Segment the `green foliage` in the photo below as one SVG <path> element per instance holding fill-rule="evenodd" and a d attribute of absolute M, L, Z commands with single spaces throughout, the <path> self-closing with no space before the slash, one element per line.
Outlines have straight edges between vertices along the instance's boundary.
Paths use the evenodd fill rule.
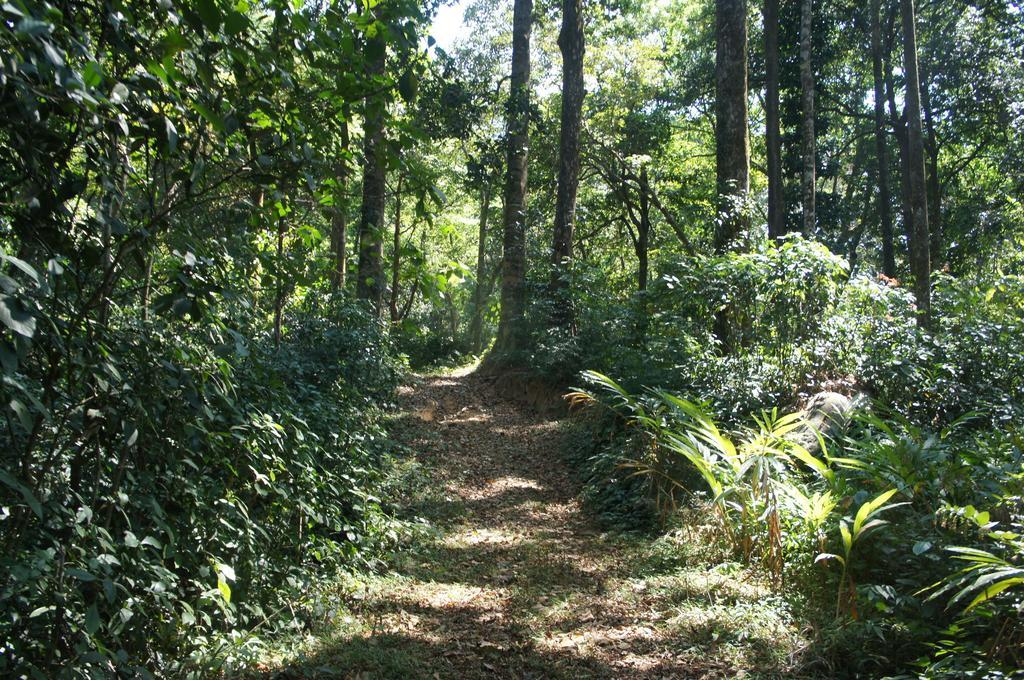
<path fill-rule="evenodd" d="M 362 565 L 395 536 L 385 503 L 374 495 L 389 460 L 381 418 L 402 368 L 389 335 L 362 306 L 325 292 L 331 215 L 321 210 L 337 188 L 336 157 L 354 158 L 339 128 L 351 120 L 353 106 L 409 95 L 422 67 L 416 30 L 422 9 L 413 3 L 304 6 L 293 3 L 200 1 L 189 3 L 120 2 L 108 7 L 14 2 L 3 6 L 0 127 L 0 395 L 0 601 L 2 605 L 0 674 L 25 677 L 197 676 L 249 652 L 262 634 L 302 625 L 304 603 L 320 579 L 340 565 Z M 402 70 L 371 78 L 362 69 L 367 37 L 380 34 Z"/>
<path fill-rule="evenodd" d="M 249 345 L 216 318 L 195 329 L 174 328 L 161 318 L 105 333 L 105 359 L 84 382 L 98 391 L 80 406 L 58 403 L 45 413 L 36 432 L 16 433 L 4 461 L 4 609 L 4 638 L 11 641 L 4 663 L 9 672 L 54 667 L 105 669 L 195 669 L 225 644 L 235 649 L 250 630 L 292 626 L 294 615 L 289 603 L 311 587 L 311 577 L 335 564 L 371 557 L 388 521 L 373 491 L 384 453 L 383 434 L 373 406 L 391 393 L 399 372 L 387 355 L 387 343 L 361 310 L 332 301 L 322 301 L 294 315 L 280 352 L 263 341 Z"/>
<path fill-rule="evenodd" d="M 589 474 L 623 469 L 642 480 L 665 514 L 686 507 L 685 521 L 714 528 L 738 558 L 764 570 L 778 586 L 786 582 L 790 599 L 823 628 L 818 655 L 852 655 L 855 649 L 874 648 L 871 638 L 888 647 L 860 660 L 859 672 L 875 673 L 921 663 L 938 672 L 956 653 L 972 654 L 984 647 L 995 650 L 995 662 L 1012 666 L 1019 651 L 1019 626 L 1015 624 L 1019 595 L 1019 488 L 1021 456 L 1014 434 L 996 434 L 969 428 L 984 418 L 959 418 L 938 433 L 877 406 L 857 413 L 851 431 L 814 456 L 792 438 L 801 425 L 799 413 L 780 417 L 773 411 L 754 417 L 754 426 L 726 435 L 704 408 L 662 390 L 648 389 L 638 396 L 603 374 L 588 372 L 583 375 L 591 387 L 572 394 L 577 404 L 602 404 L 628 436 L 609 439 L 590 461 L 619 461 L 591 467 Z M 994 531 L 990 514 L 970 507 L 948 510 L 950 498 L 1001 504 L 1015 526 L 1009 531 Z M 935 546 L 943 546 L 967 566 L 953 573 Z M 603 486 L 591 480 L 591 488 L 605 492 L 596 502 L 610 503 L 621 484 Z M 989 545 L 957 545 L 972 527 Z M 924 643 L 931 638 L 944 640 L 929 651 Z M 839 564 L 839 570 L 823 569 L 830 560 Z M 950 599 L 945 611 L 936 602 Z"/>
<path fill-rule="evenodd" d="M 1020 279 L 1015 276 L 1003 276 L 990 280 L 940 277 L 934 301 L 941 327 L 933 334 L 916 333 L 910 326 L 906 293 L 896 288 L 862 297 L 863 311 L 856 314 L 865 331 L 861 374 L 879 400 L 922 422 L 949 422 L 954 416 L 973 411 L 985 411 L 996 423 L 1009 423 L 1018 417 L 1020 406 L 1018 397 L 1024 390 L 1021 380 L 1024 358 Z"/>
<path fill-rule="evenodd" d="M 755 418 L 756 429 L 748 430 L 739 445 L 720 431 L 710 416 L 698 405 L 662 391 L 651 391 L 647 398 L 633 397 L 611 378 L 591 371 L 583 376 L 601 391 L 601 396 L 589 391 L 576 391 L 572 396 L 578 403 L 603 403 L 626 420 L 626 425 L 638 431 L 647 445 L 639 447 L 640 457 L 623 457 L 621 464 L 635 475 L 647 478 L 663 515 L 676 510 L 681 499 L 695 490 L 694 470 L 711 498 L 710 506 L 735 553 L 747 562 L 756 558 L 780 583 L 787 558 L 785 551 L 805 549 L 807 542 L 818 538 L 835 504 L 831 490 L 808 492 L 799 475 L 806 468 L 834 487 L 835 475 L 826 463 L 810 454 L 803 446 L 785 437 L 802 425 L 802 413 L 779 417 L 774 411 Z"/>

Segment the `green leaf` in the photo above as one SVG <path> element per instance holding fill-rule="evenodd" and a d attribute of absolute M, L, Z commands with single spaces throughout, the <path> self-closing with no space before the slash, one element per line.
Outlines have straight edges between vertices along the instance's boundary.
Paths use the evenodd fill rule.
<path fill-rule="evenodd" d="M 103 78 L 103 72 L 102 67 L 98 62 L 90 61 L 83 67 L 82 74 L 83 82 L 88 86 L 92 88 L 97 88 L 102 84 Z"/>
<path fill-rule="evenodd" d="M 208 30 L 212 32 L 219 32 L 222 20 L 222 14 L 215 0 L 198 0 L 197 5 L 197 10 L 201 20 Z"/>
<path fill-rule="evenodd" d="M 50 43 L 44 40 L 42 43 L 44 53 L 47 58 L 54 66 L 59 67 L 64 66 L 65 62 L 63 57 L 59 50 Z"/>
<path fill-rule="evenodd" d="M 14 266 L 21 271 L 33 281 L 37 285 L 40 283 L 41 279 L 36 269 L 23 260 L 13 256 L 4 254 L 0 250 L 0 258 Z"/>
<path fill-rule="evenodd" d="M 146 536 L 140 543 L 140 545 L 149 546 L 159 550 L 163 547 L 160 541 L 155 538 L 151 536 Z"/>
<path fill-rule="evenodd" d="M 978 605 L 994 597 L 1000 593 L 1014 586 L 1024 584 L 1024 577 L 1014 577 L 999 582 L 991 586 L 987 587 L 984 591 L 974 598 L 970 604 L 966 607 L 965 611 L 969 611 Z"/>
<path fill-rule="evenodd" d="M 96 580 L 96 577 L 92 574 L 84 570 L 76 568 L 68 568 L 66 573 L 70 576 L 84 582 L 91 582 Z"/>
<path fill-rule="evenodd" d="M 849 529 L 845 521 L 840 523 L 840 531 L 844 547 L 845 554 L 848 558 L 852 550 L 853 538 Z"/>
<path fill-rule="evenodd" d="M 841 556 L 831 553 L 821 553 L 816 556 L 814 562 L 816 564 L 824 561 L 835 560 L 841 563 L 841 564 L 845 564 L 846 560 Z"/>
<path fill-rule="evenodd" d="M 109 100 L 115 105 L 119 105 L 126 101 L 130 93 L 128 87 L 123 83 L 119 82 L 114 85 L 109 96 Z"/>
<path fill-rule="evenodd" d="M 819 474 L 830 483 L 834 483 L 834 472 L 828 467 L 826 463 L 812 455 L 807 449 L 799 445 L 793 444 L 788 447 L 788 452 L 809 467 Z"/>
<path fill-rule="evenodd" d="M 164 119 L 167 139 L 168 151 L 171 155 L 176 151 L 178 143 L 178 134 L 177 129 L 173 123 L 168 117 Z"/>
<path fill-rule="evenodd" d="M 224 133 L 226 129 L 223 119 L 215 112 L 201 102 L 196 101 L 192 103 L 192 107 L 196 111 L 218 132 Z"/>
<path fill-rule="evenodd" d="M 0 470 L 0 481 L 20 493 L 26 502 L 40 520 L 43 516 L 42 505 L 29 488 L 13 477 L 4 470 Z"/>
<path fill-rule="evenodd" d="M 14 398 L 9 402 L 9 406 L 13 412 L 14 411 L 23 430 L 27 433 L 31 432 L 33 428 L 33 420 L 27 408 L 21 400 Z"/>
<path fill-rule="evenodd" d="M 231 598 L 231 589 L 224 578 L 222 574 L 218 574 L 218 581 L 217 586 L 226 604 L 230 604 Z"/>
<path fill-rule="evenodd" d="M 416 97 L 418 89 L 418 76 L 409 69 L 402 73 L 398 81 L 398 85 L 399 93 L 402 99 L 407 102 L 412 102 Z"/>
<path fill-rule="evenodd" d="M 86 612 L 85 619 L 85 630 L 90 635 L 94 635 L 99 630 L 101 623 L 98 609 L 95 603 L 93 603 Z"/>
<path fill-rule="evenodd" d="M 224 29 L 226 34 L 230 36 L 238 35 L 248 29 L 249 25 L 248 18 L 242 13 L 235 11 L 229 11 L 224 17 Z"/>
<path fill-rule="evenodd" d="M 860 534 L 862 526 L 869 517 L 874 514 L 883 510 L 882 506 L 893 496 L 897 493 L 897 489 L 893 489 L 884 492 L 872 500 L 868 501 L 861 505 L 854 519 L 853 532 L 855 536 Z"/>
<path fill-rule="evenodd" d="M 10 330 L 27 338 L 33 338 L 36 328 L 36 318 L 26 309 L 18 298 L 0 293 L 0 322 Z"/>
<path fill-rule="evenodd" d="M 219 564 L 217 568 L 219 573 L 221 574 L 227 579 L 231 581 L 235 581 L 236 577 L 234 569 L 230 566 L 225 564 Z"/>

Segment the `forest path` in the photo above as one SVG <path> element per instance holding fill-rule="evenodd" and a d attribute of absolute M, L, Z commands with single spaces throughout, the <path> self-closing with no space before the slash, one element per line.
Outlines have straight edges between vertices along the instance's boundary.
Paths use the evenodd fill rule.
<path fill-rule="evenodd" d="M 649 539 L 603 532 L 581 507 L 573 477 L 561 457 L 563 431 L 558 424 L 498 396 L 486 378 L 464 373 L 425 377 L 401 391 L 402 413 L 392 435 L 412 450 L 426 477 L 408 508 L 436 528 L 398 556 L 387 575 L 361 579 L 350 591 L 346 615 L 299 660 L 293 659 L 277 677 L 426 678 L 683 678 L 740 677 L 749 669 L 779 668 L 779 650 L 793 649 L 774 626 L 736 629 L 736 623 L 757 610 L 764 591 L 731 575 L 657 559 Z"/>

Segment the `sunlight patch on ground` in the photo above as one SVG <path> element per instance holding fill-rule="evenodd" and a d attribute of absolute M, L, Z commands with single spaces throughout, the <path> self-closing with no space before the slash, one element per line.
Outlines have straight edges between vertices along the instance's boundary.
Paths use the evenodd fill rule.
<path fill-rule="evenodd" d="M 490 489 L 496 492 L 500 492 L 512 489 L 531 489 L 541 491 L 545 488 L 535 480 L 511 476 L 506 476 L 494 480 L 488 485 Z"/>
<path fill-rule="evenodd" d="M 507 597 L 507 589 L 501 588 L 488 588 L 457 583 L 448 583 L 440 584 L 424 584 L 413 593 L 417 601 L 435 608 L 457 607 L 475 607 L 484 609 L 495 600 L 500 600 Z"/>
<path fill-rule="evenodd" d="M 447 535 L 443 542 L 446 547 L 454 548 L 458 547 L 485 544 L 486 545 L 514 545 L 522 542 L 523 536 L 518 533 L 494 529 L 472 529 Z"/>
<path fill-rule="evenodd" d="M 488 481 L 484 487 L 477 487 L 470 489 L 459 489 L 459 493 L 470 499 L 478 500 L 497 497 L 510 491 L 521 490 L 544 491 L 545 487 L 534 480 L 511 476 L 506 476 Z"/>
<path fill-rule="evenodd" d="M 658 634 L 652 627 L 641 625 L 626 625 L 615 627 L 596 627 L 564 633 L 550 634 L 537 641 L 538 646 L 553 650 L 577 650 L 584 654 L 600 651 L 605 653 L 618 651 L 626 655 L 635 648 L 638 639 L 650 642 L 658 639 Z M 643 657 L 636 657 L 639 662 Z"/>
<path fill-rule="evenodd" d="M 655 592 L 670 600 L 697 598 L 714 603 L 722 601 L 732 602 L 741 601 L 755 602 L 769 595 L 771 591 L 765 586 L 751 580 L 746 580 L 712 570 L 689 568 L 678 573 L 646 579 L 641 579 L 630 581 L 627 587 L 635 591 L 644 590 Z"/>
<path fill-rule="evenodd" d="M 546 420 L 521 428 L 533 433 L 557 432 L 560 426 L 559 421 L 551 420 Z"/>

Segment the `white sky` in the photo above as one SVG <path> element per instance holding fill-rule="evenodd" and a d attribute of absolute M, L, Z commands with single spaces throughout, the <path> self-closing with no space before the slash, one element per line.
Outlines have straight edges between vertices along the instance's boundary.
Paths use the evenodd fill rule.
<path fill-rule="evenodd" d="M 451 4 L 446 4 L 440 7 L 429 32 L 435 39 L 439 47 L 446 51 L 450 51 L 463 28 L 463 17 L 465 6 L 469 0 L 458 0 Z"/>

